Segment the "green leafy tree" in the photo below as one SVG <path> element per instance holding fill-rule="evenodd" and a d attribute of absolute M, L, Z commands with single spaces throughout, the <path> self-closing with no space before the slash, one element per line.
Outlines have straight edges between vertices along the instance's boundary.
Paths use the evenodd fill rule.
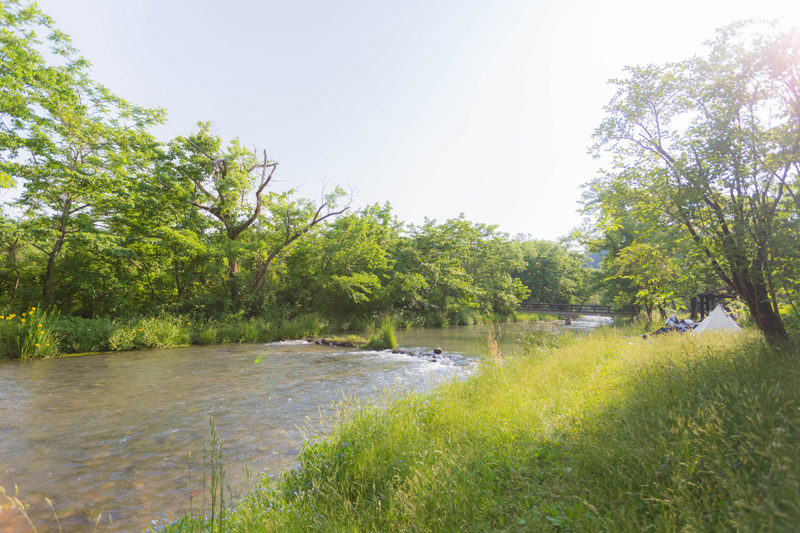
<path fill-rule="evenodd" d="M 532 301 L 552 303 L 582 303 L 588 295 L 586 280 L 585 259 L 580 253 L 570 250 L 566 244 L 542 240 L 528 240 L 520 243 L 524 265 L 517 273 L 521 282 L 531 291 L 529 297 Z"/>
<path fill-rule="evenodd" d="M 521 267 L 522 256 L 516 244 L 510 241 L 507 236 L 498 232 L 496 227 L 473 223 L 462 216 L 440 224 L 428 219 L 421 227 L 411 227 L 410 240 L 399 245 L 397 270 L 400 275 L 396 287 L 403 287 L 406 300 L 412 294 L 418 297 L 408 302 L 412 312 L 429 317 L 428 323 L 436 324 L 439 319 L 460 323 L 469 311 L 484 315 L 495 312 L 505 314 L 513 312 L 528 293 L 527 288 L 510 274 Z M 433 322 L 430 317 L 438 317 Z"/>
<path fill-rule="evenodd" d="M 42 298 L 51 306 L 56 304 L 56 264 L 64 246 L 79 233 L 84 238 L 103 238 L 104 221 L 115 198 L 126 195 L 129 183 L 148 159 L 155 144 L 146 129 L 163 119 L 163 112 L 133 106 L 89 78 L 89 65 L 72 46 L 67 36 L 53 28 L 50 20 L 33 7 L 21 7 L 13 1 L 10 9 L 4 10 L 4 38 L 12 42 L 9 61 L 21 61 L 16 65 L 6 65 L 13 73 L 19 73 L 24 81 L 14 86 L 8 99 L 12 101 L 10 119 L 4 118 L 3 156 L 0 160 L 4 174 L 20 183 L 22 190 L 17 206 L 26 213 L 24 227 L 30 244 L 46 255 Z M 49 56 L 40 55 L 33 25 L 47 32 L 50 45 Z"/>
<path fill-rule="evenodd" d="M 36 32 L 41 31 L 48 33 L 51 38 L 58 39 L 58 34 L 52 25 L 52 20 L 41 12 L 35 5 L 25 5 L 15 0 L 11 0 L 0 4 L 0 166 L 0 187 L 7 187 L 14 184 L 14 176 L 8 172 L 7 165 L 12 164 L 27 144 L 26 134 L 42 119 L 40 110 L 31 104 L 33 99 L 47 95 L 53 84 L 54 69 L 47 64 L 39 49 L 43 45 Z"/>
<path fill-rule="evenodd" d="M 656 306 L 663 315 L 667 307 L 676 310 L 683 308 L 693 296 L 706 289 L 715 287 L 718 282 L 687 234 L 661 214 L 637 198 L 641 193 L 631 188 L 627 180 L 617 177 L 603 176 L 588 184 L 584 193 L 583 214 L 588 217 L 580 238 L 581 242 L 589 251 L 603 254 L 595 281 L 604 303 L 630 309 L 634 316 L 643 308 L 650 315 Z M 661 265 L 663 271 L 654 266 Z"/>
<path fill-rule="evenodd" d="M 737 23 L 720 30 L 709 44 L 708 55 L 673 64 L 627 68 L 627 78 L 613 81 L 618 91 L 606 108 L 607 117 L 595 132 L 597 154 L 604 150 L 613 155 L 613 170 L 607 175 L 629 183 L 642 212 L 651 211 L 686 232 L 714 270 L 720 282 L 732 287 L 749 308 L 752 318 L 769 340 L 787 338 L 770 278 L 775 271 L 776 244 L 790 228 L 783 222 L 797 218 L 798 174 L 800 159 L 800 38 L 796 32 L 783 32 L 771 25 L 764 29 L 748 23 Z M 786 195 L 796 200 L 784 202 Z"/>
<path fill-rule="evenodd" d="M 390 312 L 389 285 L 393 276 L 394 257 L 392 251 L 398 238 L 400 225 L 391 214 L 390 205 L 381 206 L 375 205 L 340 217 L 326 227 L 302 240 L 285 257 L 285 275 L 280 284 L 279 295 L 282 302 L 301 306 L 305 310 L 319 311 L 327 316 L 342 319 L 351 317 L 370 319 L 381 313 Z"/>
<path fill-rule="evenodd" d="M 211 218 L 224 237 L 222 243 L 227 261 L 227 284 L 231 303 L 235 309 L 241 306 L 240 267 L 243 258 L 254 259 L 249 293 L 254 296 L 263 288 L 266 275 L 275 258 L 294 242 L 318 224 L 349 209 L 349 204 L 337 209 L 336 202 L 344 194 L 338 189 L 324 197 L 317 207 L 306 200 L 291 201 L 289 193 L 277 193 L 268 189 L 279 163 L 269 160 L 265 151 L 261 154 L 245 149 L 236 138 L 223 151 L 221 139 L 212 133 L 210 123 L 200 123 L 198 132 L 188 137 L 179 137 L 170 144 L 169 165 L 158 177 L 166 190 L 178 189 L 185 201 Z M 259 238 L 253 238 L 253 233 L 259 233 Z"/>
<path fill-rule="evenodd" d="M 635 291 L 633 304 L 643 306 L 651 319 L 654 308 L 658 308 L 662 318 L 666 318 L 665 308 L 674 300 L 679 269 L 672 257 L 665 253 L 657 247 L 647 243 L 635 243 L 624 248 L 613 260 L 611 266 L 614 271 L 612 278 L 628 280 Z"/>

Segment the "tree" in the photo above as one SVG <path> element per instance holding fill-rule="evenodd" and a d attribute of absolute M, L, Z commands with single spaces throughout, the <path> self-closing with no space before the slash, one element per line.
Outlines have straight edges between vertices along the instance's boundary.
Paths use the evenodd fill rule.
<path fill-rule="evenodd" d="M 307 311 L 319 311 L 330 317 L 367 319 L 390 310 L 390 304 L 387 285 L 393 276 L 394 259 L 391 252 L 398 237 L 399 225 L 387 203 L 383 207 L 376 205 L 339 217 L 320 231 L 302 240 L 284 258 L 286 275 L 280 282 L 279 301 L 299 307 Z"/>
<path fill-rule="evenodd" d="M 186 202 L 209 216 L 219 225 L 224 237 L 225 254 L 228 262 L 227 270 L 229 297 L 235 309 L 242 303 L 239 277 L 241 257 L 248 255 L 256 258 L 249 293 L 254 296 L 262 289 L 267 272 L 276 257 L 291 244 L 318 224 L 349 209 L 349 204 L 337 209 L 336 200 L 344 194 L 338 189 L 323 198 L 317 207 L 306 201 L 291 201 L 288 193 L 276 193 L 267 189 L 278 166 L 277 162 L 269 160 L 265 150 L 262 154 L 246 149 L 235 138 L 224 151 L 221 139 L 212 133 L 210 123 L 199 123 L 199 131 L 187 138 L 179 137 L 170 144 L 169 166 L 156 176 L 167 190 L 179 188 Z M 246 239 L 255 229 L 261 233 L 259 239 Z"/>
<path fill-rule="evenodd" d="M 53 35 L 52 20 L 34 6 L 22 6 L 17 0 L 11 0 L 0 6 L 0 165 L 0 187 L 7 187 L 14 184 L 14 179 L 5 167 L 17 157 L 20 149 L 25 147 L 24 131 L 29 131 L 36 123 L 38 118 L 36 106 L 30 105 L 30 97 L 49 85 L 50 69 L 38 49 L 42 43 L 37 37 L 36 30 L 41 28 Z"/>
<path fill-rule="evenodd" d="M 440 224 L 428 219 L 421 227 L 411 227 L 410 239 L 398 245 L 397 275 L 394 285 L 414 314 L 425 316 L 428 324 L 442 324 L 445 320 L 455 323 L 463 323 L 469 318 L 470 310 L 478 314 L 498 313 L 506 315 L 516 310 L 519 304 L 528 294 L 527 288 L 510 274 L 522 267 L 522 256 L 516 243 L 510 241 L 506 235 L 498 232 L 497 227 L 470 222 L 463 215 Z"/>
<path fill-rule="evenodd" d="M 594 276 L 603 303 L 629 308 L 634 316 L 643 308 L 649 315 L 656 306 L 663 316 L 666 308 L 679 309 L 698 293 L 719 283 L 681 227 L 673 224 L 663 215 L 650 209 L 637 199 L 639 195 L 626 180 L 613 176 L 602 176 L 587 185 L 583 197 L 583 214 L 588 216 L 580 237 L 581 243 L 591 252 L 603 254 L 599 264 L 600 269 Z"/>
<path fill-rule="evenodd" d="M 530 290 L 530 299 L 537 302 L 560 303 L 582 303 L 587 294 L 585 279 L 586 273 L 583 267 L 584 258 L 576 252 L 570 250 L 566 245 L 550 241 L 540 240 L 528 240 L 520 243 L 524 266 L 518 273 L 519 278 Z"/>
<path fill-rule="evenodd" d="M 42 298 L 52 307 L 56 302 L 56 263 L 66 243 L 77 234 L 102 236 L 103 222 L 116 198 L 126 195 L 130 182 L 145 165 L 156 143 L 145 129 L 163 119 L 163 112 L 133 106 L 89 78 L 89 63 L 79 56 L 67 36 L 52 27 L 51 21 L 33 6 L 21 8 L 17 2 L 11 2 L 11 7 L 3 11 L 3 35 L 7 63 L 0 75 L 3 84 L 12 86 L 3 97 L 4 110 L 0 168 L 5 176 L 21 183 L 22 193 L 16 205 L 26 212 L 24 228 L 30 244 L 45 254 L 46 260 Z M 47 31 L 50 44 L 49 56 L 45 57 L 39 51 L 35 28 Z M 18 74 L 21 81 L 15 84 L 8 80 Z"/>
<path fill-rule="evenodd" d="M 754 23 L 737 23 L 719 30 L 708 44 L 708 55 L 662 66 L 628 67 L 626 79 L 612 80 L 618 90 L 605 109 L 607 116 L 595 132 L 595 154 L 607 151 L 613 156 L 613 169 L 605 177 L 626 182 L 641 213 L 648 212 L 685 231 L 710 264 L 721 283 L 732 288 L 748 307 L 754 321 L 770 342 L 788 337 L 779 313 L 774 280 L 778 243 L 787 241 L 800 206 L 800 37 L 796 31 L 779 31 L 773 23 L 764 28 Z"/>
<path fill-rule="evenodd" d="M 645 308 L 648 318 L 652 318 L 653 308 L 659 308 L 662 319 L 666 318 L 665 308 L 674 298 L 679 273 L 679 269 L 673 258 L 655 246 L 645 243 L 635 243 L 623 249 L 613 260 L 611 264 L 613 271 L 612 278 L 628 280 L 635 291 L 633 305 L 640 305 Z"/>

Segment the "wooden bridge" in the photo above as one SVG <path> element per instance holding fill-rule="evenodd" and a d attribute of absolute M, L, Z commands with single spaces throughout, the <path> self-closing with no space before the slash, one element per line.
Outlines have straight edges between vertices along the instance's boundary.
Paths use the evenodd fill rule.
<path fill-rule="evenodd" d="M 609 306 L 593 304 L 573 304 L 551 303 L 523 302 L 517 310 L 518 312 L 558 314 L 564 316 L 594 315 L 609 316 L 620 316 L 626 314 Z"/>

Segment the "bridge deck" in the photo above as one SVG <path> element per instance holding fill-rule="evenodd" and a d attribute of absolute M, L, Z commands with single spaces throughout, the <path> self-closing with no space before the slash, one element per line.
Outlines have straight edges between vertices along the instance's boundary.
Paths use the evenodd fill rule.
<path fill-rule="evenodd" d="M 526 302 L 519 305 L 518 312 L 543 313 L 550 313 L 568 316 L 591 315 L 618 316 L 623 314 L 609 306 L 590 304 L 570 304 Z"/>

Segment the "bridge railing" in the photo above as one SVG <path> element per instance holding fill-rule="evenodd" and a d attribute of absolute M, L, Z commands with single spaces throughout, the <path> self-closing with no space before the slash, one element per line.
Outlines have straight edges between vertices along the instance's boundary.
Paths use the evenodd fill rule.
<path fill-rule="evenodd" d="M 591 304 L 574 304 L 552 303 L 524 302 L 519 305 L 519 311 L 562 313 L 573 313 L 596 314 L 616 314 L 616 311 L 610 306 Z"/>

